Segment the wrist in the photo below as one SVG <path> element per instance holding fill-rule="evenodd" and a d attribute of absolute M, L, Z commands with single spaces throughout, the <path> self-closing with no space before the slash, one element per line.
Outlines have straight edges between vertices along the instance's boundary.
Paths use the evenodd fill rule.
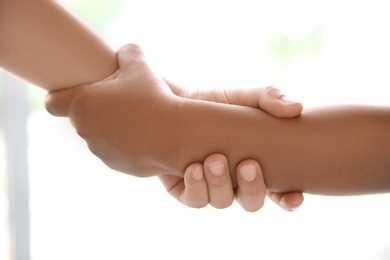
<path fill-rule="evenodd" d="M 170 103 L 171 107 L 167 114 L 171 123 L 167 140 L 175 140 L 170 142 L 172 154 L 161 153 L 166 156 L 169 154 L 170 158 L 165 157 L 162 161 L 166 163 L 165 167 L 172 173 L 176 175 L 181 174 L 189 164 L 196 162 L 203 162 L 206 157 L 214 153 L 221 153 L 228 156 L 232 178 L 236 180 L 235 169 L 236 166 L 242 159 L 253 158 L 256 145 L 255 142 L 262 142 L 261 133 L 259 126 L 263 117 L 270 117 L 260 110 L 244 107 L 213 103 L 205 101 L 177 98 Z M 262 151 L 256 151 L 258 156 Z"/>

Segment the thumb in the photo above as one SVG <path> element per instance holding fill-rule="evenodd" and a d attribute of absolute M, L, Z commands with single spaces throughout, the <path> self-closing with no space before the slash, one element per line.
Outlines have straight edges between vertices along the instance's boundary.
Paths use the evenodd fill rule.
<path fill-rule="evenodd" d="M 77 86 L 79 87 L 74 87 L 62 90 L 58 90 L 50 93 L 46 96 L 45 103 L 46 108 L 49 113 L 55 116 L 64 117 L 69 116 L 71 104 L 74 98 L 79 91 L 82 86 Z"/>
<path fill-rule="evenodd" d="M 117 57 L 119 66 L 119 77 L 120 75 L 124 76 L 129 75 L 128 72 L 137 69 L 140 64 L 146 64 L 145 58 L 144 54 L 142 50 L 138 45 L 134 44 L 127 44 L 122 47 L 121 47 L 117 53 Z"/>
<path fill-rule="evenodd" d="M 281 91 L 275 87 L 272 86 L 270 87 L 247 89 L 237 89 L 225 90 L 225 94 L 227 102 L 231 104 L 252 107 L 260 109 L 270 114 L 270 115 L 282 118 L 287 118 L 299 116 L 301 114 L 303 107 L 301 103 L 295 102 L 288 99 L 283 95 Z"/>
<path fill-rule="evenodd" d="M 303 203 L 304 201 L 304 197 L 302 193 L 300 192 L 296 192 L 280 193 L 268 191 L 267 194 L 270 199 L 275 203 L 287 211 L 294 211 L 300 207 Z"/>
<path fill-rule="evenodd" d="M 301 103 L 293 101 L 289 99 L 278 89 L 272 86 L 270 87 L 261 88 L 259 92 L 258 98 L 258 102 L 259 108 L 274 116 L 282 118 L 286 118 L 295 117 L 300 115 L 303 109 L 303 107 Z"/>

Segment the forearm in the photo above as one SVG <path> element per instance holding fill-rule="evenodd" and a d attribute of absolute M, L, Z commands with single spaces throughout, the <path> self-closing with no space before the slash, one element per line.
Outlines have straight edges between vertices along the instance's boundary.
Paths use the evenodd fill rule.
<path fill-rule="evenodd" d="M 177 149 L 181 159 L 173 162 L 178 169 L 195 160 L 201 160 L 210 153 L 219 152 L 227 155 L 230 163 L 231 173 L 239 161 L 249 158 L 255 159 L 261 164 L 268 189 L 276 191 L 302 191 L 315 194 L 332 195 L 366 194 L 371 193 L 390 192 L 390 108 L 354 106 L 334 107 L 310 109 L 304 112 L 301 117 L 292 119 L 278 119 L 257 110 L 240 107 L 227 106 L 193 101 L 188 101 L 183 109 L 184 115 L 175 135 L 180 136 Z"/>
<path fill-rule="evenodd" d="M 50 91 L 86 83 L 96 82 L 114 73 L 117 69 L 117 63 L 115 53 L 98 37 L 54 1 L 48 1 L 34 0 L 28 1 L 0 0 L 0 66 L 14 74 L 30 82 Z"/>

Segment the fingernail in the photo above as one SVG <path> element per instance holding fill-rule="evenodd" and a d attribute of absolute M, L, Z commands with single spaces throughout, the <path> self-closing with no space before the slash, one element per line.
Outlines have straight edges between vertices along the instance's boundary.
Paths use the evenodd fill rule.
<path fill-rule="evenodd" d="M 287 96 L 283 96 L 281 99 L 282 102 L 287 103 L 295 103 L 295 101 L 294 101 L 288 97 Z"/>
<path fill-rule="evenodd" d="M 290 208 L 290 211 L 295 211 L 300 207 L 298 206 L 296 207 Z"/>
<path fill-rule="evenodd" d="M 240 168 L 240 173 L 243 179 L 249 182 L 254 180 L 256 177 L 256 167 L 254 165 L 248 164 Z"/>
<path fill-rule="evenodd" d="M 223 175 L 224 170 L 225 166 L 225 163 L 222 161 L 217 161 L 210 163 L 208 167 L 209 167 L 210 171 L 213 175 L 218 177 Z"/>
<path fill-rule="evenodd" d="M 199 181 L 203 179 L 203 172 L 200 170 L 193 170 L 192 172 L 192 176 L 195 181 Z"/>

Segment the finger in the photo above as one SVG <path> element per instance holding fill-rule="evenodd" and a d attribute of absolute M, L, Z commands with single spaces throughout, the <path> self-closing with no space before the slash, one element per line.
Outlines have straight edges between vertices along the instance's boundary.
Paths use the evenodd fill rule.
<path fill-rule="evenodd" d="M 55 116 L 69 116 L 71 104 L 73 99 L 81 89 L 83 87 L 81 86 L 77 86 L 79 87 L 75 87 L 62 90 L 55 91 L 50 93 L 46 96 L 45 103 L 46 108 L 49 113 Z"/>
<path fill-rule="evenodd" d="M 119 74 L 118 76 L 122 75 L 126 76 L 128 71 L 132 72 L 137 68 L 135 67 L 141 64 L 146 64 L 144 55 L 142 50 L 139 45 L 133 44 L 127 44 L 122 47 L 121 47 L 117 53 L 117 57 L 120 70 L 119 69 Z"/>
<path fill-rule="evenodd" d="M 169 87 L 173 94 L 174 94 L 181 97 L 191 98 L 190 96 L 190 92 L 187 90 L 173 83 L 165 78 L 163 78 L 166 83 Z"/>
<path fill-rule="evenodd" d="M 282 208 L 288 211 L 294 211 L 299 208 L 302 204 L 304 200 L 304 195 L 300 192 L 280 193 L 272 192 L 268 192 L 267 194 L 270 199 L 277 204 Z"/>
<path fill-rule="evenodd" d="M 170 195 L 171 195 L 180 202 L 181 195 L 184 191 L 185 190 L 184 179 L 180 177 L 168 174 L 163 174 L 165 175 L 160 175 L 158 176 L 160 180 Z"/>
<path fill-rule="evenodd" d="M 259 108 L 274 116 L 282 118 L 288 118 L 297 116 L 301 114 L 303 107 L 301 103 L 295 102 L 283 95 L 281 91 L 277 88 L 270 86 L 272 87 L 268 87 L 260 89 L 258 104 L 259 102 Z"/>
<path fill-rule="evenodd" d="M 198 163 L 194 163 L 187 167 L 184 175 L 184 179 L 180 177 L 168 174 L 158 175 L 160 180 L 168 192 L 176 199 L 186 205 L 190 207 L 196 208 L 200 208 L 206 206 L 209 201 L 208 197 L 207 184 L 204 177 L 202 164 Z"/>
<path fill-rule="evenodd" d="M 146 91 L 155 91 L 158 90 L 163 92 L 158 92 L 159 94 L 163 93 L 165 94 L 167 93 L 172 94 L 172 91 L 162 77 L 154 73 L 152 69 L 149 66 L 145 58 L 145 56 L 142 50 L 138 45 L 134 44 L 125 44 L 117 53 L 117 58 L 119 66 L 118 70 L 112 78 L 130 79 L 130 82 L 137 82 L 143 84 L 145 88 L 143 89 Z"/>
<path fill-rule="evenodd" d="M 204 172 L 207 183 L 209 198 L 209 202 L 213 207 L 221 209 L 224 208 L 229 207 L 232 203 L 234 199 L 234 193 L 231 178 L 229 173 L 229 169 L 226 157 L 220 154 L 213 154 L 206 158 L 204 165 Z"/>
<path fill-rule="evenodd" d="M 237 199 L 238 203 L 246 210 L 250 212 L 254 212 L 262 208 L 264 204 L 266 193 L 266 188 L 260 166 L 256 161 L 252 160 L 246 160 L 237 165 L 237 183 L 238 181 Z"/>
<path fill-rule="evenodd" d="M 193 208 L 200 208 L 205 207 L 209 203 L 208 190 L 206 181 L 204 177 L 203 168 L 202 164 L 198 163 L 194 163 L 187 167 L 184 176 L 185 190 L 180 200 L 186 205 Z"/>
<path fill-rule="evenodd" d="M 238 105 L 252 107 L 261 109 L 270 114 L 277 117 L 286 118 L 298 116 L 302 111 L 303 107 L 301 103 L 295 102 L 287 98 L 278 88 L 272 87 L 257 88 L 251 89 L 239 89 L 225 90 L 226 99 L 228 103 Z"/>

